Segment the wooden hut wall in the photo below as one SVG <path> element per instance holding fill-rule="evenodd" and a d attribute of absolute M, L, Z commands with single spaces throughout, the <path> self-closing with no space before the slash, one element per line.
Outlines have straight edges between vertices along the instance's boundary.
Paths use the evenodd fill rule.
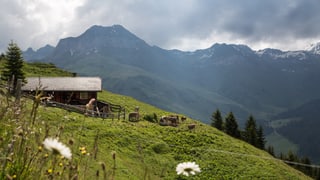
<path fill-rule="evenodd" d="M 67 104 L 82 105 L 84 105 L 88 103 L 91 98 L 96 98 L 97 100 L 97 92 L 86 92 L 68 91 L 58 91 L 54 92 L 51 92 L 52 95 L 53 93 L 53 100 L 59 102 Z M 84 99 L 82 95 L 81 97 L 81 93 L 84 94 L 84 93 L 87 94 Z M 46 93 L 49 94 L 51 94 L 50 93 Z"/>

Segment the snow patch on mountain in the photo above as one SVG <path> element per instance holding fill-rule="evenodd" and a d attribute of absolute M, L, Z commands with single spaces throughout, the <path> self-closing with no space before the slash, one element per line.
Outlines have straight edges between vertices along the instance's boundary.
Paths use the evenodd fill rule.
<path fill-rule="evenodd" d="M 260 57 L 265 56 L 267 56 L 273 59 L 288 59 L 286 58 L 293 59 L 303 60 L 307 59 L 307 56 L 305 51 L 290 51 L 284 52 L 280 50 L 275 49 L 271 49 L 267 48 L 269 49 L 265 49 L 257 51 L 256 50 L 256 54 Z"/>
<path fill-rule="evenodd" d="M 311 53 L 320 55 L 320 42 L 319 42 L 315 44 L 311 44 L 309 48 L 307 48 L 307 51 L 311 52 Z"/>

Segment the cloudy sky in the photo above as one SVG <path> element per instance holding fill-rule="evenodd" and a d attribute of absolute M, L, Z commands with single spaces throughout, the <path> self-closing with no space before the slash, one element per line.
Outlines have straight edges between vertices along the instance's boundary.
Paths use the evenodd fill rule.
<path fill-rule="evenodd" d="M 167 49 L 193 50 L 206 48 L 215 43 L 222 43 L 245 44 L 255 50 L 266 48 L 276 48 L 284 50 L 298 50 L 305 49 L 311 44 L 320 42 L 320 0 L 315 0 L 0 0 L 0 52 L 4 52 L 11 39 L 18 44 L 23 51 L 29 47 L 37 49 L 47 44 L 55 46 L 61 38 L 78 36 L 93 25 L 110 26 L 116 24 L 120 24 L 151 45 L 155 45 Z"/>

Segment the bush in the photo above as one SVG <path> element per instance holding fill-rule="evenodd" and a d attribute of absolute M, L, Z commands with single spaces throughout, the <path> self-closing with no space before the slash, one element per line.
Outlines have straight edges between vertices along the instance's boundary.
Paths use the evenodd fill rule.
<path fill-rule="evenodd" d="M 154 123 L 157 123 L 158 121 L 157 115 L 154 113 L 152 114 L 148 114 L 143 117 L 144 120 Z"/>
<path fill-rule="evenodd" d="M 157 153 L 158 154 L 164 154 L 168 152 L 169 152 L 170 148 L 169 147 L 166 143 L 158 143 L 152 146 L 153 151 Z"/>

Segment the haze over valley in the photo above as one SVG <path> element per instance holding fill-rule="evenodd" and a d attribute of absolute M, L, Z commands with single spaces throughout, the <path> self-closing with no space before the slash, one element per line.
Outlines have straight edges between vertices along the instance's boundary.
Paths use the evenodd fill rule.
<path fill-rule="evenodd" d="M 283 51 L 271 48 L 255 51 L 246 45 L 228 44 L 214 44 L 209 48 L 192 51 L 168 50 L 155 46 L 150 45 L 120 25 L 106 26 L 98 26 L 94 25 L 79 36 L 61 39 L 55 48 L 48 45 L 35 51 L 31 48 L 24 52 L 24 57 L 29 61 L 38 61 L 51 62 L 62 68 L 75 72 L 83 76 L 102 76 L 104 88 L 110 91 L 130 96 L 169 111 L 182 113 L 206 123 L 210 123 L 211 114 L 218 108 L 225 115 L 232 110 L 241 126 L 251 114 L 257 119 L 258 123 L 263 125 L 267 133 L 279 133 L 293 144 L 297 144 L 317 134 L 314 124 L 319 122 L 315 119 L 311 119 L 294 111 L 302 108 L 316 118 L 317 112 L 311 109 L 319 107 L 320 89 L 319 80 L 320 76 L 319 72 L 320 62 L 319 45 L 315 45 L 308 50 L 294 51 Z M 296 126 L 306 121 L 310 122 L 310 134 L 303 134 L 297 137 L 292 135 L 300 131 Z M 316 158 L 315 154 L 304 151 L 308 145 L 314 147 L 314 143 L 305 145 L 303 149 L 296 149 L 300 153 Z M 294 115 L 284 115 L 287 111 Z"/>

